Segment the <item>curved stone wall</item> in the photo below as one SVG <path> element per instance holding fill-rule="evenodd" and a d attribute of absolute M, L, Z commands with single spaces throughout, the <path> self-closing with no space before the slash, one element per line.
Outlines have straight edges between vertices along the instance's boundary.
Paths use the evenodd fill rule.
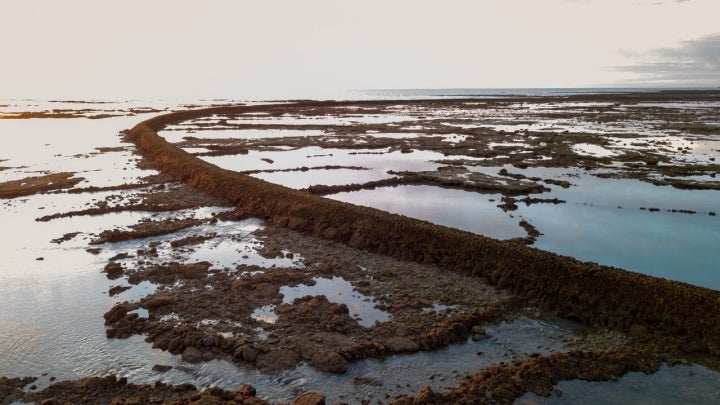
<path fill-rule="evenodd" d="M 230 201 L 247 214 L 260 217 L 302 233 L 312 234 L 344 243 L 353 247 L 401 259 L 436 265 L 446 269 L 482 278 L 494 285 L 511 291 L 520 297 L 562 316 L 573 317 L 589 324 L 599 324 L 659 338 L 684 350 L 720 354 L 720 292 L 590 263 L 531 248 L 372 209 L 335 201 L 270 183 L 218 167 L 189 154 L 164 140 L 157 132 L 170 124 L 213 114 L 231 114 L 282 109 L 288 112 L 297 107 L 344 105 L 342 102 L 303 102 L 303 103 L 268 106 L 229 106 L 174 112 L 144 121 L 127 132 L 128 139 L 134 142 L 139 152 L 157 165 L 158 169 L 210 194 Z"/>

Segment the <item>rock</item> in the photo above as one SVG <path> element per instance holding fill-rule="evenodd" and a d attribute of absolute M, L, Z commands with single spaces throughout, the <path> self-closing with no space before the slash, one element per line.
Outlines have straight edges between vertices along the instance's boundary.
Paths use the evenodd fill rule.
<path fill-rule="evenodd" d="M 148 309 L 155 309 L 160 307 L 169 305 L 173 303 L 173 297 L 166 295 L 158 296 L 147 299 L 143 302 L 142 306 Z"/>
<path fill-rule="evenodd" d="M 246 384 L 245 384 L 235 391 L 236 396 L 239 395 L 243 397 L 252 397 L 256 396 L 256 389 L 250 385 Z"/>
<path fill-rule="evenodd" d="M 42 405 L 60 405 L 61 403 L 57 400 L 54 398 L 49 398 L 44 400 L 39 404 Z"/>
<path fill-rule="evenodd" d="M 24 396 L 23 391 L 19 389 L 12 386 L 0 383 L 0 403 L 12 403 L 18 400 Z"/>
<path fill-rule="evenodd" d="M 470 333 L 467 328 L 463 323 L 458 322 L 453 324 L 452 324 L 448 330 L 451 333 L 457 337 L 464 339 L 467 339 Z"/>
<path fill-rule="evenodd" d="M 267 371 L 273 371 L 294 368 L 300 360 L 300 356 L 292 350 L 286 349 L 279 349 L 259 356 L 257 359 L 256 364 L 260 369 Z"/>
<path fill-rule="evenodd" d="M 396 327 L 395 335 L 399 337 L 406 337 L 411 335 L 411 331 L 407 326 L 403 325 L 402 325 L 397 328 Z"/>
<path fill-rule="evenodd" d="M 207 277 L 207 271 L 210 267 L 211 263 L 204 261 L 203 262 L 193 263 L 181 265 L 179 270 L 182 278 L 189 279 L 199 279 Z"/>
<path fill-rule="evenodd" d="M 250 363 L 254 363 L 257 359 L 258 355 L 258 350 L 248 345 L 243 345 L 236 348 L 234 354 L 234 358 L 237 360 L 243 360 Z"/>
<path fill-rule="evenodd" d="M 202 360 L 203 356 L 202 352 L 198 349 L 193 347 L 187 347 L 182 353 L 182 360 L 188 362 L 193 363 L 198 362 Z"/>
<path fill-rule="evenodd" d="M 485 329 L 477 325 L 472 327 L 471 332 L 472 339 L 473 341 L 477 341 L 482 340 L 485 336 L 486 338 L 486 333 Z"/>
<path fill-rule="evenodd" d="M 156 364 L 152 368 L 153 371 L 160 372 L 166 372 L 173 368 L 172 366 Z"/>
<path fill-rule="evenodd" d="M 292 403 L 292 405 L 325 405 L 325 397 L 317 393 L 311 392 L 303 394 L 296 398 Z"/>
<path fill-rule="evenodd" d="M 419 344 L 414 341 L 404 337 L 393 337 L 386 341 L 385 344 L 391 351 L 395 353 L 408 352 L 417 352 L 419 349 Z"/>
<path fill-rule="evenodd" d="M 249 292 L 248 297 L 252 300 L 263 301 L 268 300 L 272 300 L 279 292 L 280 287 L 271 283 L 259 283 L 253 286 L 251 291 Z"/>
<path fill-rule="evenodd" d="M 345 373 L 348 368 L 348 363 L 346 359 L 336 352 L 329 352 L 331 353 L 324 352 L 313 357 L 309 364 L 314 368 L 320 371 L 336 373 Z"/>
<path fill-rule="evenodd" d="M 108 290 L 108 294 L 111 296 L 114 296 L 131 288 L 132 287 L 122 286 L 118 286 L 120 285 L 112 287 Z"/>
<path fill-rule="evenodd" d="M 108 279 L 113 280 L 119 278 L 124 275 L 124 271 L 122 267 L 119 263 L 115 262 L 111 262 L 106 265 L 104 271 L 105 272 Z"/>
<path fill-rule="evenodd" d="M 107 325 L 111 325 L 123 318 L 127 315 L 127 311 L 125 307 L 121 305 L 117 305 L 109 311 L 104 314 L 105 324 Z"/>
<path fill-rule="evenodd" d="M 415 400 L 415 403 L 423 404 L 428 403 L 433 403 L 433 399 L 434 393 L 432 389 L 428 386 L 427 385 L 422 387 L 419 394 Z"/>
<path fill-rule="evenodd" d="M 206 336 L 202 338 L 202 345 L 205 347 L 210 347 L 215 345 L 215 339 L 211 336 Z"/>

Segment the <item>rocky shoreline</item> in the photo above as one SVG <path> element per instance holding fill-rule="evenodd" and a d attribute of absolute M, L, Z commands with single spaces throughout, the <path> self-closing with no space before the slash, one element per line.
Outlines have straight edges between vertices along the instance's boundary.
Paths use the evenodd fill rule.
<path fill-rule="evenodd" d="M 222 106 L 174 112 L 146 120 L 124 134 L 144 157 L 143 165 L 159 168 L 161 175 L 115 189 L 138 189 L 138 196 L 121 202 L 114 195 L 86 210 L 46 215 L 38 220 L 126 211 L 173 212 L 201 207 L 233 207 L 205 218 L 169 216 L 142 222 L 124 229 L 109 229 L 95 236 L 87 252 L 96 253 L 115 242 L 141 240 L 217 224 L 236 224 L 248 218 L 263 218 L 265 226 L 252 232 L 262 257 L 286 263 L 269 268 L 246 264 L 224 269 L 208 262 L 185 260 L 198 245 L 224 236 L 212 231 L 192 233 L 162 242 L 152 241 L 134 251 L 112 257 L 103 269 L 109 279 L 121 283 L 108 289 L 111 297 L 145 281 L 158 286 L 157 291 L 137 301 L 120 301 L 104 315 L 108 339 L 141 335 L 156 348 L 181 356 L 185 362 L 198 362 L 222 359 L 271 373 L 305 364 L 323 372 L 344 373 L 352 363 L 363 359 L 434 350 L 454 343 L 487 339 L 484 326 L 532 311 L 554 314 L 587 324 L 589 332 L 563 352 L 516 357 L 510 362 L 483 368 L 450 391 L 434 391 L 428 386 L 414 396 L 386 397 L 392 404 L 475 403 L 510 403 L 529 391 L 547 397 L 559 380 L 614 380 L 630 371 L 654 372 L 664 363 L 673 364 L 684 358 L 707 358 L 720 355 L 720 323 L 705 315 L 720 310 L 720 292 L 582 261 L 527 247 L 542 233 L 525 219 L 519 223 L 529 236 L 502 241 L 397 215 L 322 198 L 324 194 L 386 186 L 418 184 L 502 194 L 502 210 L 511 211 L 519 204 L 563 204 L 564 200 L 527 197 L 550 186 L 569 187 L 570 183 L 503 172 L 494 177 L 469 171 L 449 158 L 436 172 L 395 172 L 393 179 L 339 186 L 314 186 L 297 191 L 218 167 L 198 157 L 246 153 L 253 141 L 237 144 L 215 140 L 217 148 L 198 138 L 171 145 L 158 132 L 188 122 L 200 127 L 203 116 L 235 117 L 244 114 L 341 116 L 348 107 L 386 114 L 399 103 L 412 107 L 447 109 L 473 102 L 502 104 L 504 100 L 455 100 L 344 102 L 291 102 L 279 105 Z M 83 403 L 268 404 L 250 385 L 231 391 L 213 387 L 200 392 L 193 385 L 136 385 L 114 375 L 56 383 L 38 393 L 22 391 L 32 380 L 0 378 L 0 404 L 21 400 L 47 404 Z M 287 288 L 304 288 L 339 278 L 381 311 L 391 315 L 391 321 L 365 325 L 351 307 L 311 294 L 286 302 Z M 581 96 L 578 100 L 604 102 L 637 102 L 678 99 L 718 100 L 717 92 Z M 37 192 L 83 192 L 69 172 L 41 180 Z M 402 153 L 412 153 L 413 142 L 421 142 L 426 149 L 470 151 L 427 138 L 400 145 L 380 138 L 372 147 L 386 146 Z M 562 153 L 560 146 L 551 157 L 561 164 L 602 167 L 603 158 L 580 159 Z M 325 404 L 323 394 L 303 393 L 292 404 Z M 272 318 L 262 319 L 254 311 L 259 308 L 273 308 Z M 255 124 L 233 124 L 220 123 L 232 129 L 259 129 Z M 391 131 L 382 124 L 362 124 L 367 131 Z M 203 147 L 211 152 L 188 153 L 177 146 Z M 679 180 L 673 185 L 698 189 L 715 185 L 694 185 Z M 637 173 L 629 171 L 622 176 L 648 178 L 643 166 Z M 652 170 L 677 171 L 652 162 L 645 165 Z M 53 242 L 60 244 L 77 236 L 71 232 Z M 717 166 L 712 162 L 698 170 L 712 172 Z M 352 148 L 356 146 L 327 141 L 327 145 Z M 443 132 L 438 126 L 415 131 Z M 310 140 L 300 139 L 283 141 L 301 145 Z M 166 372 L 169 366 L 157 364 L 156 372 Z M 653 153 L 634 156 L 646 161 Z M 695 126 L 692 131 L 706 132 L 708 128 Z M 568 101 L 549 97 L 544 102 Z M 537 102 L 537 98 L 513 100 Z"/>

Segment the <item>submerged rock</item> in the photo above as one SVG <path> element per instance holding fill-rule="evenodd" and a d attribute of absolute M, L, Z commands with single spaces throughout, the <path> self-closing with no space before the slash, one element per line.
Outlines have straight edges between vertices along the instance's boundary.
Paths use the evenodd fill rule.
<path fill-rule="evenodd" d="M 187 347 L 182 353 L 182 359 L 185 361 L 192 363 L 201 361 L 203 358 L 203 354 L 199 349 L 192 347 Z"/>

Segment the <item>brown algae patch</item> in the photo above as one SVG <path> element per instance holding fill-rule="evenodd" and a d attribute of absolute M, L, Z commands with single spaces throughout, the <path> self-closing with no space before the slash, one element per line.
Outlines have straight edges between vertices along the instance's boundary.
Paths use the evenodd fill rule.
<path fill-rule="evenodd" d="M 48 174 L 43 176 L 34 176 L 16 180 L 0 183 L 0 198 L 8 199 L 63 189 L 71 188 L 85 179 L 81 177 L 74 177 L 75 173 L 64 172 Z"/>
<path fill-rule="evenodd" d="M 197 191 L 182 183 L 173 182 L 167 178 L 158 178 L 154 176 L 136 184 L 128 184 L 104 188 L 85 188 L 69 190 L 70 193 L 80 192 L 85 193 L 92 193 L 102 191 L 118 191 L 137 190 L 136 192 L 114 193 L 94 202 L 92 206 L 84 209 L 51 214 L 36 218 L 37 221 L 45 222 L 60 218 L 88 215 L 101 215 L 113 212 L 139 211 L 144 212 L 169 212 L 186 209 L 210 206 L 228 206 L 226 202 Z"/>

